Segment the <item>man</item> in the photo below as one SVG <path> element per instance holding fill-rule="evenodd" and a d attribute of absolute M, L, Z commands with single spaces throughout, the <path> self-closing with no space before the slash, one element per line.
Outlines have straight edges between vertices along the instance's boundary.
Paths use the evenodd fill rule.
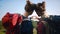
<path fill-rule="evenodd" d="M 33 8 L 31 5 L 30 1 L 29 0 L 25 1 L 27 2 L 25 6 L 25 12 L 23 16 L 24 17 L 22 22 L 21 25 L 20 30 L 21 34 L 33 34 L 33 26 L 30 18 L 27 17 L 32 14 L 34 9 Z"/>
<path fill-rule="evenodd" d="M 35 10 L 39 17 L 40 15 L 42 19 L 44 24 L 46 24 L 47 21 L 47 23 L 46 27 L 47 25 L 46 30 L 46 34 L 60 34 L 60 26 L 59 28 L 60 24 L 59 26 L 60 22 L 60 16 L 55 15 L 57 16 L 49 15 L 45 12 L 45 4 L 46 6 L 45 2 L 45 1 L 41 3 L 38 3 L 36 7 L 37 7 Z M 39 33 L 39 32 L 38 31 L 38 33 Z"/>
<path fill-rule="evenodd" d="M 49 24 L 45 21 L 44 20 L 45 18 L 49 18 L 48 17 L 45 13 L 45 1 L 41 2 L 43 3 L 37 3 L 36 6 L 35 10 L 38 16 L 40 17 L 41 15 L 41 18 L 39 18 L 39 22 L 37 24 L 37 34 L 49 34 L 49 29 L 47 24 Z"/>

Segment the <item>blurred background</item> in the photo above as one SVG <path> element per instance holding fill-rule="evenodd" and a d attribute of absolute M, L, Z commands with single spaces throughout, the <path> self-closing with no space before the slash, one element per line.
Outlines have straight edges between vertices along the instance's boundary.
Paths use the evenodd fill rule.
<path fill-rule="evenodd" d="M 5 30 L 3 29 L 1 20 L 4 15 L 8 12 L 13 13 L 18 13 L 23 15 L 24 11 L 25 13 L 24 7 L 26 3 L 26 0 L 0 0 L 0 34 L 4 34 Z M 45 1 L 46 1 L 46 12 L 50 15 L 60 15 L 60 0 L 46 0 Z M 31 0 L 30 0 L 31 2 L 36 3 L 37 3 L 41 2 L 45 0 Z M 34 11 L 32 15 L 29 16 L 37 16 L 36 12 Z"/>

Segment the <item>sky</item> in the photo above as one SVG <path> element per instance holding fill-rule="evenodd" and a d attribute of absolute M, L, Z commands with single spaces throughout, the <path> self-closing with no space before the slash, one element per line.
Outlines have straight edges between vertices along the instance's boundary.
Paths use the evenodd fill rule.
<path fill-rule="evenodd" d="M 24 14 L 25 10 L 24 9 L 25 3 L 26 5 L 26 0 L 0 0 L 0 21 L 4 15 L 8 12 L 11 13 L 15 13 Z M 46 1 L 46 12 L 50 15 L 60 15 L 60 0 L 45 0 L 45 3 Z M 44 0 L 29 0 L 33 3 L 37 3 L 36 4 L 40 2 L 44 1 Z M 32 12 L 34 13 L 31 15 L 36 15 L 37 16 L 36 12 Z"/>

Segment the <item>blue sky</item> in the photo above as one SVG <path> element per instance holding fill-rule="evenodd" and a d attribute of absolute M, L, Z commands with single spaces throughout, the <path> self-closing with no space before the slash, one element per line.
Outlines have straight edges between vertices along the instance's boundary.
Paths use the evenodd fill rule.
<path fill-rule="evenodd" d="M 26 5 L 26 0 L 0 0 L 0 21 L 4 15 L 8 12 L 12 13 L 16 13 L 23 14 L 25 10 L 24 9 L 25 3 Z M 46 2 L 46 12 L 50 15 L 60 15 L 60 0 L 45 0 Z M 29 0 L 34 3 L 42 2 L 44 0 Z M 36 15 L 35 11 L 33 14 L 34 15 Z"/>

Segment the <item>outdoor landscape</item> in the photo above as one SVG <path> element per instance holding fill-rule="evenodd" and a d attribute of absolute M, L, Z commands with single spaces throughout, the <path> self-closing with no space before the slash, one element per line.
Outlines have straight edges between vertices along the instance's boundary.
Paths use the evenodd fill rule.
<path fill-rule="evenodd" d="M 0 21 L 0 34 L 5 34 L 5 30 L 2 25 L 2 21 Z"/>

